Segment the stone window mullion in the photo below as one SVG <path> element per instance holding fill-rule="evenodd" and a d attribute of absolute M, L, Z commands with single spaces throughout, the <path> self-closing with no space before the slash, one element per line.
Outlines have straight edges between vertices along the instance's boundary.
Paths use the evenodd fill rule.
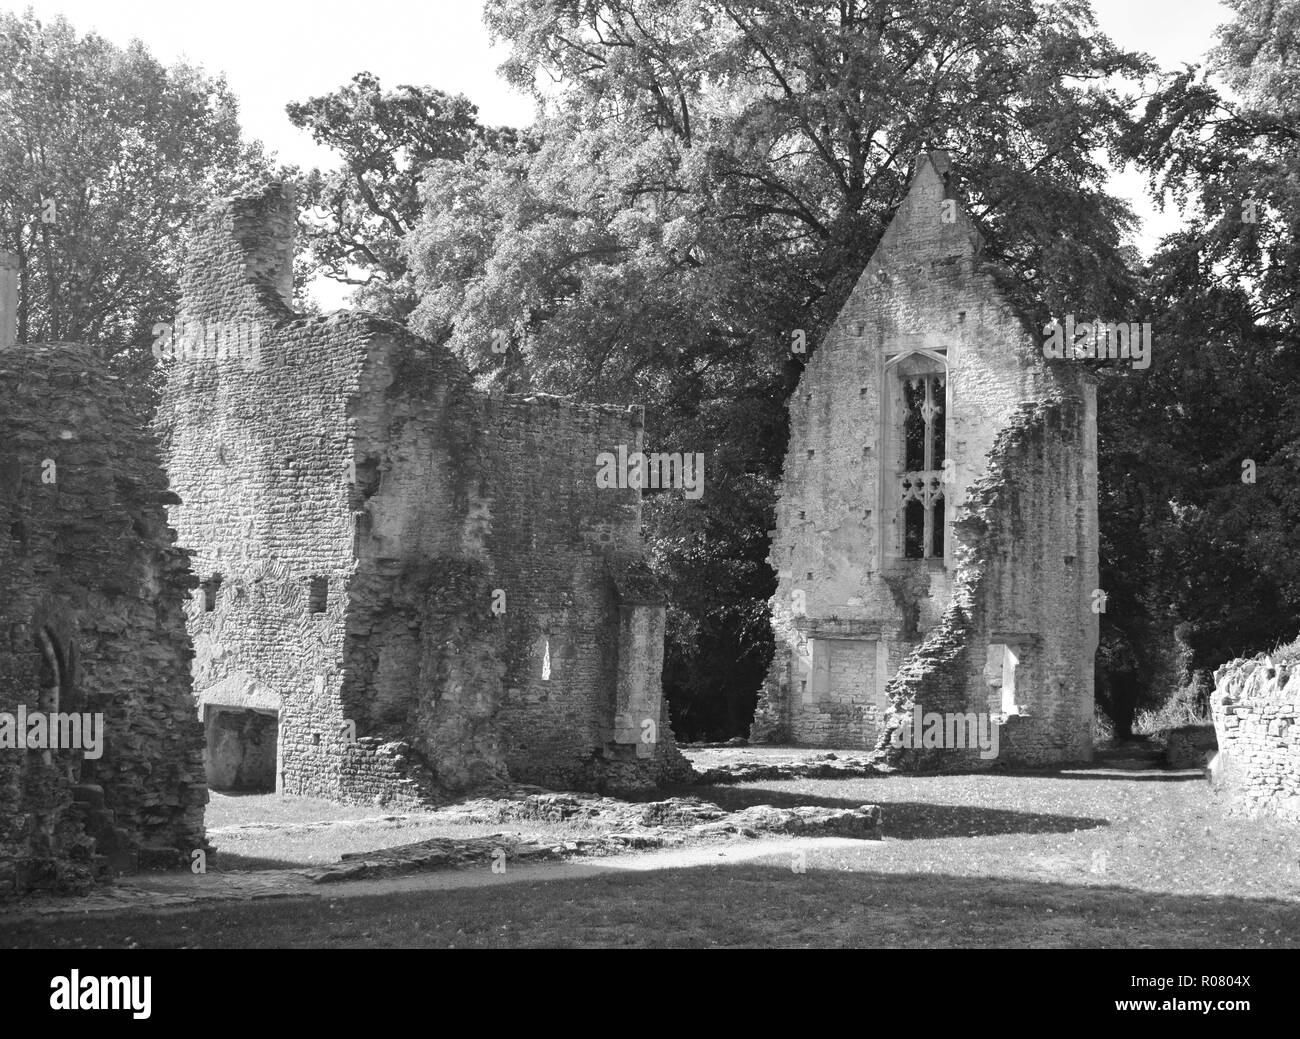
<path fill-rule="evenodd" d="M 903 558 L 943 558 L 945 543 L 945 498 L 941 460 L 946 452 L 946 372 L 931 370 L 922 372 L 897 372 L 900 420 L 894 428 L 899 440 L 900 477 L 896 498 L 902 536 L 901 554 Z"/>

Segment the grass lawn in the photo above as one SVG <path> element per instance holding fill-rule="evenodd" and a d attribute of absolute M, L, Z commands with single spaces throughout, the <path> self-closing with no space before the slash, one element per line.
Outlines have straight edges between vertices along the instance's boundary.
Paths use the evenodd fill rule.
<path fill-rule="evenodd" d="M 851 855 L 833 856 L 804 874 L 792 874 L 787 861 L 510 885 L 491 888 L 216 906 L 194 911 L 44 921 L 10 928 L 4 943 L 21 947 L 86 948 L 155 947 L 602 947 L 845 946 L 875 948 L 904 947 L 1297 947 L 1300 943 L 1300 906 L 1294 901 L 1147 894 L 1120 887 L 982 879 L 941 874 L 883 873 L 867 870 Z"/>
<path fill-rule="evenodd" d="M 0 944 L 24 947 L 408 946 L 413 947 L 580 946 L 898 946 L 1300 947 L 1300 839 L 1293 825 L 1223 816 L 1201 780 L 1164 774 L 1086 772 L 1037 775 L 910 777 L 760 782 L 693 791 L 732 809 L 752 804 L 883 805 L 886 839 L 843 848 L 807 842 L 806 873 L 792 872 L 789 853 L 742 863 L 449 890 L 343 897 L 215 905 L 158 912 L 0 922 Z"/>

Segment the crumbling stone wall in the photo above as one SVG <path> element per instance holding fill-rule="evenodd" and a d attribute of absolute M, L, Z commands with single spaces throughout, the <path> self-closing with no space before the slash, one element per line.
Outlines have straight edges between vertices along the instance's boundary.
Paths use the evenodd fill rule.
<path fill-rule="evenodd" d="M 1088 532 L 1090 481 L 1095 479 L 1094 402 L 1075 398 L 1025 404 L 995 442 L 987 474 L 973 487 L 953 526 L 960 537 L 954 595 L 941 622 L 914 651 L 888 685 L 889 703 L 878 744 L 898 765 L 933 768 L 992 766 L 995 759 L 981 757 L 978 749 L 898 748 L 894 734 L 915 708 L 939 714 L 981 712 L 999 716 L 998 760 L 1030 765 L 1090 759 L 1092 747 L 1093 690 L 1091 665 L 1099 628 L 1092 607 L 1097 565 L 1095 541 Z M 1004 713 L 999 691 L 989 685 L 987 647 L 1010 642 L 1020 648 L 1015 713 Z"/>
<path fill-rule="evenodd" d="M 620 674 L 653 675 L 654 696 L 642 709 L 662 718 L 659 676 L 662 642 L 637 646 L 620 639 L 621 609 L 614 571 L 641 564 L 639 492 L 600 490 L 595 483 L 597 453 L 640 440 L 640 412 L 535 398 L 492 397 L 475 389 L 462 362 L 387 320 L 361 313 L 303 320 L 286 308 L 291 288 L 284 275 L 293 210 L 288 199 L 274 191 L 219 207 L 195 228 L 184 284 L 183 318 L 211 325 L 253 323 L 258 347 L 241 355 L 189 351 L 172 362 L 157 422 L 180 505 L 172 517 L 206 584 L 187 612 L 196 647 L 195 678 L 205 712 L 254 707 L 277 712 L 279 741 L 278 790 L 346 800 L 417 804 L 513 778 L 587 787 L 645 785 L 688 770 L 663 722 L 649 753 L 637 754 L 615 733 Z"/>
<path fill-rule="evenodd" d="M 116 869 L 189 864 L 193 850 L 205 850 L 203 819 L 207 797 L 202 764 L 202 733 L 196 720 L 189 667 L 192 650 L 181 609 L 194 583 L 185 553 L 174 545 L 164 506 L 172 501 L 156 446 L 128 407 L 122 388 L 88 349 L 68 344 L 42 344 L 0 349 L 0 710 L 103 714 L 103 754 L 96 759 L 77 749 L 0 749 L 0 892 L 75 885 Z"/>
<path fill-rule="evenodd" d="M 673 744 L 661 688 L 665 603 L 642 558 L 639 489 L 598 487 L 594 478 L 597 456 L 626 444 L 629 454 L 642 450 L 643 409 L 577 405 L 549 395 L 492 397 L 486 401 L 492 522 L 486 546 L 507 604 L 502 621 L 505 696 L 498 720 L 510 774 L 525 781 L 550 786 L 639 788 L 688 776 L 689 768 Z"/>
<path fill-rule="evenodd" d="M 873 746 L 891 730 L 899 696 L 894 676 L 931 675 L 924 709 L 943 711 L 945 702 L 988 711 L 985 635 L 1023 646 L 1026 664 L 1020 680 L 1038 704 L 1041 725 L 1014 724 L 1018 736 L 1001 760 L 1039 760 L 1090 755 L 1091 686 L 1097 624 L 1090 605 L 1096 581 L 1095 387 L 1077 364 L 1048 364 L 1041 355 L 1041 337 L 1000 288 L 999 274 L 982 262 L 980 237 L 952 193 L 947 157 L 936 151 L 920 158 L 906 197 L 789 402 L 790 436 L 769 561 L 779 575 L 772 607 L 776 649 L 750 736 L 824 746 Z M 903 385 L 924 377 L 936 378 L 942 451 L 943 542 L 930 558 L 907 558 L 898 491 L 904 468 Z M 993 458 L 1000 436 L 1015 423 L 1024 405 L 1069 398 L 1077 402 L 1042 416 L 1042 443 Z M 973 488 L 991 494 L 988 478 L 1008 488 L 998 499 L 1010 529 L 991 519 L 993 540 L 974 546 L 975 530 L 956 521 Z M 969 626 L 967 597 L 981 588 L 989 613 Z M 983 569 L 978 589 L 962 585 L 963 558 Z"/>
<path fill-rule="evenodd" d="M 1234 807 L 1252 816 L 1269 815 L 1300 823 L 1300 675 L 1294 661 L 1277 661 L 1263 655 L 1251 660 L 1234 660 L 1215 672 L 1215 690 L 1211 705 L 1219 753 L 1211 768 L 1216 786 L 1228 794 Z"/>

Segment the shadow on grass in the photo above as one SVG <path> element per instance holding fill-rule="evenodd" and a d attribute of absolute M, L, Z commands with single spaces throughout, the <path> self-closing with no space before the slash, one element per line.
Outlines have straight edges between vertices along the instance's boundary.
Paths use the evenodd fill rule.
<path fill-rule="evenodd" d="M 218 845 L 217 854 L 208 860 L 208 868 L 210 872 L 220 873 L 231 871 L 289 869 L 301 869 L 320 864 L 301 859 L 244 855 L 221 851 Z"/>
<path fill-rule="evenodd" d="M 811 806 L 840 809 L 856 808 L 865 803 L 879 803 L 884 815 L 883 833 L 886 838 L 903 839 L 921 839 L 1033 833 L 1064 833 L 1107 826 L 1110 822 L 1105 818 L 1019 811 L 968 805 L 949 805 L 910 801 L 893 801 L 885 797 L 874 799 L 830 797 L 750 786 L 742 788 L 725 786 L 713 788 L 705 798 L 732 812 L 756 805 L 770 805 L 780 808 Z"/>
<path fill-rule="evenodd" d="M 1068 780 L 1114 781 L 1171 783 L 1186 782 L 1206 783 L 1203 771 L 1160 772 L 1151 770 L 1140 772 L 1126 772 L 1122 770 L 1110 770 L 1104 773 L 1085 768 L 1079 768 L 1050 773 L 1050 777 Z"/>
<path fill-rule="evenodd" d="M 892 780 L 951 779 L 975 777 L 1005 778 L 1036 778 L 1085 779 L 1104 781 L 1117 780 L 1132 782 L 1204 782 L 1203 770 L 1167 771 L 1159 768 L 1125 769 L 1097 762 L 1083 762 L 1046 769 L 1002 768 L 938 771 L 897 771 L 889 773 L 843 774 L 795 776 L 761 776 L 753 778 L 737 778 L 654 791 L 627 799 L 652 800 L 666 796 L 688 796 L 693 793 L 698 797 L 701 790 L 763 782 L 873 782 L 886 783 Z"/>
<path fill-rule="evenodd" d="M 219 794 L 224 798 L 236 799 L 247 798 L 263 798 L 276 793 L 275 788 L 251 790 L 219 789 L 214 788 L 209 792 Z"/>
<path fill-rule="evenodd" d="M 729 946 L 932 947 L 1092 947 L 1099 948 L 1300 947 L 1300 903 L 1276 898 L 1215 897 L 982 876 L 851 871 L 861 860 L 809 845 L 806 873 L 794 873 L 786 861 L 678 868 L 650 873 L 615 872 L 579 879 L 521 882 L 445 891 L 428 890 L 359 897 L 326 897 L 243 904 L 212 904 L 192 909 L 22 920 L 6 927 L 5 944 L 20 948 L 115 948 L 129 941 L 148 948 L 213 947 L 706 947 Z"/>

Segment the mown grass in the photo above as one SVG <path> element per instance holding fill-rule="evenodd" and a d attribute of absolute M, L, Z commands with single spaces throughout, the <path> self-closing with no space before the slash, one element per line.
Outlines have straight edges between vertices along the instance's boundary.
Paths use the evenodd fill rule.
<path fill-rule="evenodd" d="M 1225 817 L 1201 780 L 1165 774 L 1068 771 L 1055 774 L 880 778 L 759 782 L 698 790 L 700 795 L 735 809 L 752 804 L 883 805 L 886 838 L 846 847 L 807 842 L 806 873 L 793 873 L 788 852 L 752 862 L 638 873 L 384 895 L 216 905 L 169 911 L 0 923 L 0 944 L 24 947 L 268 947 L 729 946 L 903 946 L 1296 947 L 1300 942 L 1300 853 L 1293 825 Z"/>
<path fill-rule="evenodd" d="M 93 917 L 6 928 L 5 944 L 20 947 L 86 948 L 301 947 L 365 948 L 626 947 L 1050 947 L 1147 948 L 1300 946 L 1300 905 L 1293 901 L 1149 894 L 1115 886 L 1085 887 L 1021 880 L 864 871 L 853 853 L 828 853 L 804 874 L 793 873 L 785 861 L 509 885 L 493 888 L 235 905 L 106 919 Z"/>

